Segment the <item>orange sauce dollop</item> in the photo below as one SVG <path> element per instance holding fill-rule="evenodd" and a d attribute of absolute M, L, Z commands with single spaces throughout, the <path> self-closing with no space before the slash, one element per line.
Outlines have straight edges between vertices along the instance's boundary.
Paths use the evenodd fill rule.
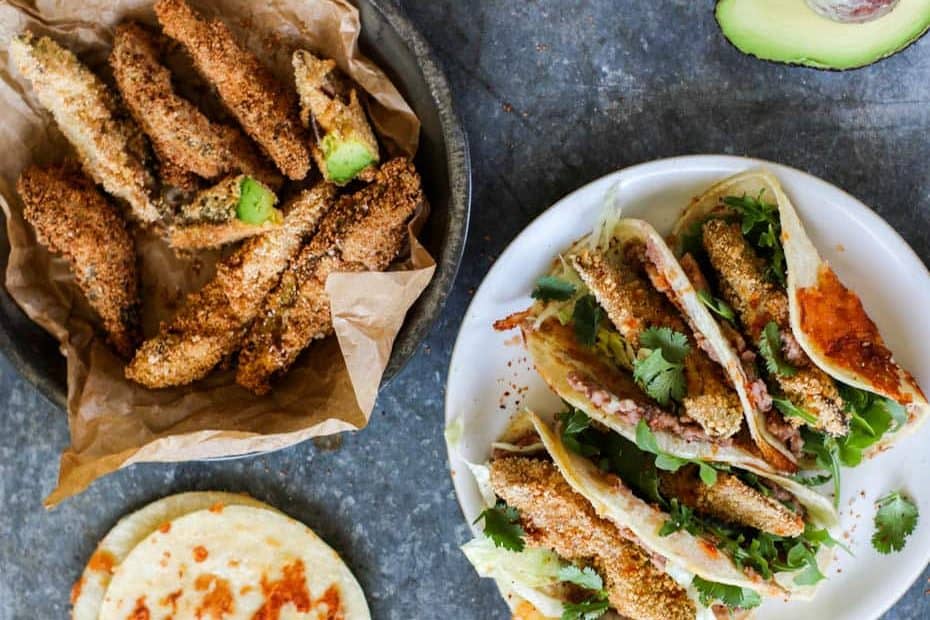
<path fill-rule="evenodd" d="M 798 295 L 801 329 L 818 349 L 833 363 L 867 378 L 879 389 L 896 399 L 910 401 L 910 396 L 900 394 L 898 369 L 875 324 L 866 313 L 858 296 L 843 285 L 830 267 L 821 265 L 816 286 L 798 289 Z"/>

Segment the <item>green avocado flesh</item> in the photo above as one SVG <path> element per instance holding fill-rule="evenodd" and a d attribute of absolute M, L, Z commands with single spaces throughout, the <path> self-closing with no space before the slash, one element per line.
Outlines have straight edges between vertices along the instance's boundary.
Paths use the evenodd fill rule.
<path fill-rule="evenodd" d="M 378 160 L 365 144 L 354 140 L 330 140 L 324 139 L 322 147 L 329 180 L 338 184 L 348 183 L 361 171 Z"/>
<path fill-rule="evenodd" d="M 890 13 L 873 21 L 862 23 L 842 23 L 820 16 L 810 8 L 805 0 L 720 0 L 716 6 L 716 18 L 724 34 L 731 43 L 743 52 L 762 59 L 829 69 L 850 69 L 864 66 L 900 51 L 918 38 L 930 28 L 930 0 L 901 0 Z"/>
<path fill-rule="evenodd" d="M 236 210 L 237 218 L 247 224 L 260 225 L 276 218 L 278 212 L 274 207 L 276 200 L 275 194 L 259 182 L 247 176 L 241 183 L 239 199 Z"/>

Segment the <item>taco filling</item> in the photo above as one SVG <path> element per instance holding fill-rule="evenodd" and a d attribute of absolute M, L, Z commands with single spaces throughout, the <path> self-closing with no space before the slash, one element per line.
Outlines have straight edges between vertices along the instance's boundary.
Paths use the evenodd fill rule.
<path fill-rule="evenodd" d="M 484 533 L 462 548 L 481 576 L 495 578 L 519 618 L 597 618 L 611 610 L 632 620 L 690 618 L 715 619 L 747 617 L 747 611 L 761 603 L 763 595 L 792 597 L 823 579 L 822 569 L 835 542 L 825 529 L 817 529 L 808 501 L 767 478 L 742 470 L 679 459 L 662 451 L 643 420 L 633 442 L 610 430 L 571 407 L 559 415 L 554 429 L 529 412 L 518 414 L 486 465 L 470 465 L 487 507 L 475 521 Z"/>
<path fill-rule="evenodd" d="M 701 579 L 677 565 L 675 561 L 648 550 L 629 528 L 622 528 L 598 514 L 593 505 L 568 483 L 544 450 L 528 455 L 508 448 L 497 450 L 485 469 L 490 503 L 475 523 L 481 524 L 484 534 L 464 545 L 463 550 L 480 575 L 495 578 L 514 609 L 514 618 L 597 618 L 612 612 L 633 620 L 673 620 L 741 618 L 746 615 L 744 610 L 757 606 L 762 598 L 752 590 Z"/>
<path fill-rule="evenodd" d="M 801 499 L 771 480 L 748 471 L 716 463 L 693 461 L 670 454 L 661 449 L 645 422 L 638 424 L 635 441 L 631 441 L 591 420 L 581 411 L 571 409 L 559 415 L 555 431 L 559 445 L 570 453 L 588 460 L 597 467 L 588 473 L 615 486 L 624 487 L 664 519 L 656 535 L 665 538 L 680 530 L 691 534 L 696 547 L 709 555 L 723 554 L 744 574 L 749 582 L 772 580 L 777 572 L 793 573 L 791 584 L 797 586 L 811 586 L 824 578 L 818 564 L 818 553 L 823 545 L 831 546 L 835 543 L 826 531 L 814 525 Z M 566 457 L 564 467 L 574 467 Z"/>
<path fill-rule="evenodd" d="M 838 465 L 857 466 L 864 450 L 880 441 L 886 432 L 894 431 L 907 421 L 906 408 L 892 399 L 841 383 L 814 362 L 799 342 L 791 318 L 788 270 L 778 198 L 764 188 L 757 194 L 716 192 L 715 203 L 694 202 L 677 227 L 676 245 L 680 263 L 703 301 L 714 311 L 724 333 L 740 357 L 744 372 L 751 383 L 750 395 L 754 408 L 763 415 L 766 430 L 798 456 L 812 457 L 820 467 L 832 472 L 838 498 Z M 855 297 L 861 317 L 865 317 L 875 335 L 877 330 Z M 861 349 L 863 339 L 852 338 Z"/>

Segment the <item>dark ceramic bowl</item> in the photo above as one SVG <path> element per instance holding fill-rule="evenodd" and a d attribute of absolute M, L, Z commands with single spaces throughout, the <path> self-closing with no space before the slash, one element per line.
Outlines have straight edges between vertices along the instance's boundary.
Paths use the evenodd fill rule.
<path fill-rule="evenodd" d="M 438 263 L 435 275 L 423 294 L 410 310 L 395 343 L 382 383 L 386 385 L 412 356 L 437 319 L 454 281 L 466 239 L 470 206 L 470 162 L 466 137 L 452 104 L 449 86 L 426 42 L 400 10 L 388 0 L 353 0 L 359 9 L 362 23 L 361 45 L 364 52 L 390 76 L 422 122 L 420 146 L 415 163 L 422 177 L 432 212 L 419 237 Z M 25 315 L 2 287 L 0 291 L 0 349 L 25 378 L 52 402 L 64 409 L 66 400 L 66 374 L 65 361 L 55 340 Z M 6 274 L 9 249 L 5 225 L 0 232 L 0 273 Z"/>

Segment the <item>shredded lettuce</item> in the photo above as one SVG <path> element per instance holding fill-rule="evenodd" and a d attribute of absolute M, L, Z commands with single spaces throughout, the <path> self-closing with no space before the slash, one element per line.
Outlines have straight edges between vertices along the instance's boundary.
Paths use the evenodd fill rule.
<path fill-rule="evenodd" d="M 604 195 L 604 204 L 594 227 L 587 240 L 587 244 L 590 249 L 605 249 L 609 247 L 617 225 L 622 218 L 622 208 L 620 196 L 623 184 L 619 181 L 607 190 Z"/>
<path fill-rule="evenodd" d="M 527 547 L 521 552 L 514 552 L 495 546 L 490 540 L 483 538 L 475 538 L 461 547 L 466 557 L 481 577 L 492 578 L 529 601 L 547 617 L 560 617 L 562 613 L 562 602 L 555 596 L 551 596 L 545 592 L 546 588 L 557 586 L 560 582 L 559 572 L 563 565 L 558 555 L 551 551 L 540 548 Z"/>

